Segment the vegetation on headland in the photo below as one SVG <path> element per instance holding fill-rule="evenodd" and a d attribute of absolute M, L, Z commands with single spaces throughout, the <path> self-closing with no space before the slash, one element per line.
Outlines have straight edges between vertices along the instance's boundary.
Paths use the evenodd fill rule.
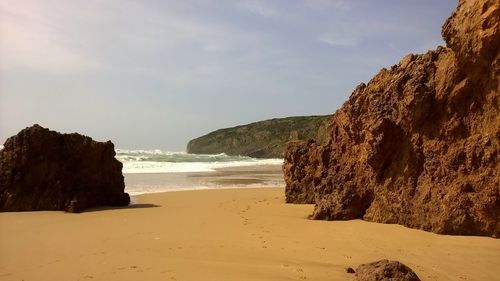
<path fill-rule="evenodd" d="M 187 153 L 208 154 L 212 154 L 225 153 L 229 155 L 241 155 L 259 158 L 282 158 L 287 142 L 293 140 L 306 140 L 313 139 L 320 143 L 325 142 L 327 138 L 330 115 L 324 115 L 322 116 L 303 116 L 271 119 L 229 128 L 220 129 L 190 141 L 187 146 Z"/>

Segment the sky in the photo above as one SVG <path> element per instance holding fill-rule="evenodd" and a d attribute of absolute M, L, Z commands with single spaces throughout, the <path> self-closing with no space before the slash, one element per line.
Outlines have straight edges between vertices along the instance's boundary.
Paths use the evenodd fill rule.
<path fill-rule="evenodd" d="M 1 0 L 0 5 L 0 143 L 10 136 L 35 123 L 62 132 L 79 132 L 100 141 L 112 140 L 118 148 L 184 150 L 189 140 L 214 130 L 276 117 L 331 114 L 342 105 L 360 82 L 367 82 L 382 68 L 396 64 L 406 53 L 422 53 L 444 44 L 440 34 L 442 24 L 456 6 L 456 0 L 251 0 L 232 1 L 222 0 Z"/>

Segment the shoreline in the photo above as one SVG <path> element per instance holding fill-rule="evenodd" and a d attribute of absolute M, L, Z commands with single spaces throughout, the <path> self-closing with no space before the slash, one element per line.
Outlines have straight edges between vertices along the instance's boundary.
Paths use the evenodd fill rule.
<path fill-rule="evenodd" d="M 142 196 L 152 194 L 150 195 L 157 194 L 164 194 L 180 192 L 189 192 L 202 191 L 219 190 L 223 190 L 246 189 L 281 189 L 284 191 L 285 187 L 267 186 L 256 186 L 250 185 L 248 186 L 235 186 L 213 187 L 201 187 L 197 188 L 181 189 L 171 189 L 167 191 L 150 192 L 131 195 L 129 193 L 129 197 L 138 199 L 137 198 Z M 132 200 L 129 206 L 131 206 L 136 203 Z M 122 207 L 126 209 L 127 206 Z"/>
<path fill-rule="evenodd" d="M 127 192 L 132 196 L 143 194 L 177 191 L 198 190 L 218 189 L 227 188 L 247 188 L 284 186 L 282 165 L 257 165 L 253 166 L 231 167 L 218 168 L 213 171 L 207 172 L 183 172 L 161 173 L 130 173 L 124 174 L 125 184 L 126 185 L 125 192 Z"/>
<path fill-rule="evenodd" d="M 399 260 L 413 269 L 422 280 L 500 280 L 500 240 L 487 237 L 438 235 L 397 225 L 380 224 L 358 220 L 346 221 L 316 221 L 307 219 L 314 205 L 285 204 L 282 187 L 269 188 L 247 188 L 217 189 L 159 193 L 138 195 L 136 204 L 129 207 L 97 209 L 78 214 L 50 211 L 10 213 L 0 213 L 0 280 L 136 280 L 140 278 L 144 280 L 354 280 L 354 276 L 345 272 L 346 268 L 381 259 Z"/>

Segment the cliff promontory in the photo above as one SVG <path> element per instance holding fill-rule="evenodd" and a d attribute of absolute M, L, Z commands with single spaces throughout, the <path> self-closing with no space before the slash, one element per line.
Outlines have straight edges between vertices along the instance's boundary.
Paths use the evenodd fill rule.
<path fill-rule="evenodd" d="M 192 140 L 187 144 L 187 153 L 206 154 L 214 154 L 225 153 L 229 155 L 239 155 L 260 158 L 282 158 L 287 142 L 293 140 L 302 140 L 315 139 L 319 142 L 325 142 L 328 134 L 328 124 L 331 115 L 323 116 L 292 117 L 272 119 L 235 127 L 217 130 L 206 135 Z"/>
<path fill-rule="evenodd" d="M 129 195 L 123 191 L 125 187 L 122 172 L 122 165 L 115 157 L 114 145 L 110 142 L 97 142 L 88 137 L 77 134 L 61 134 L 37 125 L 21 130 L 17 135 L 8 138 L 0 152 L 0 211 L 26 211 L 49 210 L 63 210 L 71 212 L 80 212 L 88 208 L 100 206 L 119 206 L 128 205 L 130 201 Z"/>
<path fill-rule="evenodd" d="M 330 220 L 363 219 L 376 222 L 395 223 L 438 233 L 449 234 L 500 236 L 500 160 L 500 0 L 461 0 L 456 10 L 443 26 L 442 33 L 447 45 L 420 55 L 408 55 L 389 69 L 383 69 L 369 82 L 358 86 L 347 101 L 332 117 L 328 141 L 324 146 L 311 141 L 290 143 L 285 155 L 284 167 L 287 202 L 315 201 L 316 205 L 312 218 Z"/>

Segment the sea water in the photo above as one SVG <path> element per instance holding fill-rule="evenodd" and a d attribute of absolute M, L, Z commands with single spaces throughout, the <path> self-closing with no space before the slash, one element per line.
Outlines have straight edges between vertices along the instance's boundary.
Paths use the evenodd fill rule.
<path fill-rule="evenodd" d="M 125 191 L 132 195 L 160 192 L 184 190 L 205 189 L 283 186 L 284 184 L 281 168 L 284 159 L 258 159 L 245 156 L 231 156 L 224 154 L 191 154 L 184 152 L 176 152 L 160 150 L 141 150 L 117 149 L 116 157 L 123 165 L 122 171 L 124 175 L 126 187 Z"/>
<path fill-rule="evenodd" d="M 171 173 L 194 172 L 213 172 L 217 169 L 223 168 L 256 166 L 267 165 L 282 165 L 283 159 L 258 159 L 245 156 L 230 156 L 223 153 L 219 154 L 192 154 L 184 152 L 177 152 L 165 151 L 157 149 L 153 150 L 137 150 L 117 149 L 116 154 L 116 158 L 123 164 L 123 168 L 122 172 L 126 174 L 139 173 Z"/>

